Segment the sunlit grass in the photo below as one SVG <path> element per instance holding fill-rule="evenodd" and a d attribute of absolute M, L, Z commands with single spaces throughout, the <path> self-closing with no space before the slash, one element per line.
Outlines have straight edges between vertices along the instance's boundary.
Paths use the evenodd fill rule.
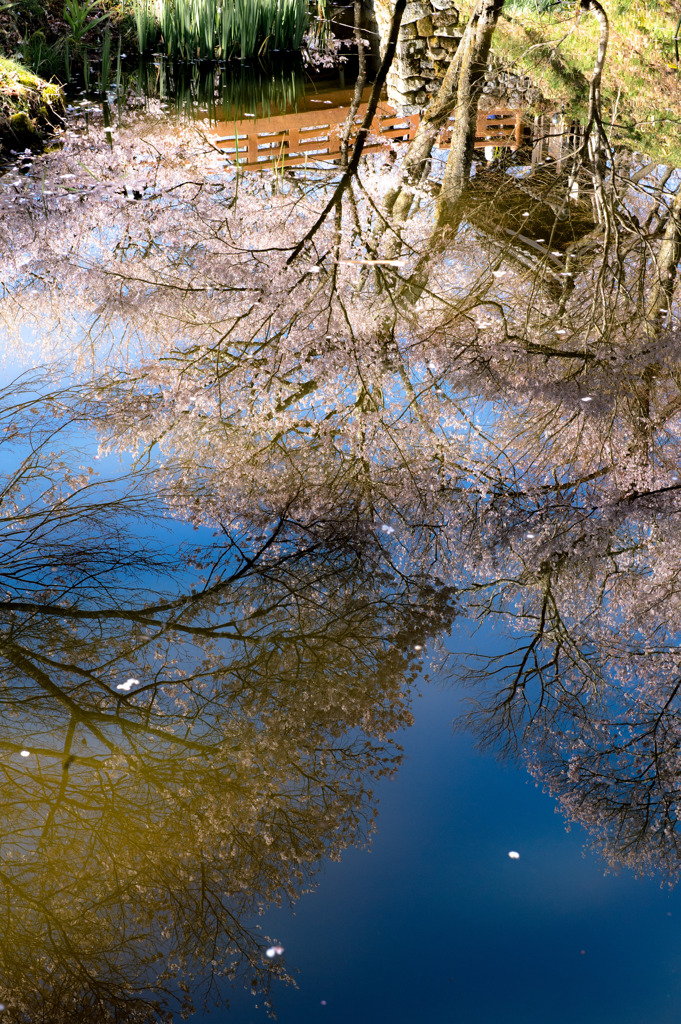
<path fill-rule="evenodd" d="M 681 72 L 676 68 L 674 38 L 678 15 L 671 4 L 664 2 L 656 4 L 635 0 L 605 5 L 610 22 L 610 38 L 603 80 L 604 120 L 608 123 L 615 120 L 617 136 L 624 142 L 661 160 L 681 163 Z M 500 19 L 493 47 L 494 56 L 518 67 L 529 75 L 545 96 L 565 105 L 567 112 L 583 115 L 598 45 L 598 26 L 595 18 L 585 12 L 577 16 L 575 4 L 565 4 L 542 10 L 541 0 L 516 0 Z"/>

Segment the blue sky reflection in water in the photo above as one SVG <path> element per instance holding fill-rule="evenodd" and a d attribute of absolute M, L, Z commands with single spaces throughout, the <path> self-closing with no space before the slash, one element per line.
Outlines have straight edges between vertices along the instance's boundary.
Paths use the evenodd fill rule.
<path fill-rule="evenodd" d="M 370 852 L 352 850 L 324 870 L 318 890 L 297 903 L 294 917 L 285 911 L 266 913 L 262 928 L 285 946 L 288 961 L 300 968 L 299 990 L 282 989 L 276 1001 L 281 1024 L 343 1024 L 350 1019 L 362 1024 L 379 1021 L 472 1024 L 528 1024 L 621 1021 L 625 1024 L 671 1024 L 677 1020 L 681 993 L 681 898 L 653 880 L 635 880 L 629 871 L 605 874 L 597 858 L 585 849 L 586 835 L 578 825 L 568 833 L 552 802 L 522 770 L 476 752 L 469 736 L 452 734 L 451 724 L 461 709 L 460 694 L 431 684 L 415 702 L 416 724 L 401 737 L 407 755 L 396 780 L 380 783 L 378 831 Z M 234 1020 L 261 1021 L 249 994 L 233 993 Z M 231 1019 L 219 1012 L 201 1020 Z M 514 849 L 521 853 L 517 862 L 507 856 Z"/>
<path fill-rule="evenodd" d="M 295 970 L 299 989 L 275 988 L 274 1004 L 282 1024 L 355 1020 L 493 1022 L 501 1015 L 510 1022 L 543 1021 L 550 1003 L 552 1021 L 672 1022 L 681 996 L 681 901 L 652 881 L 635 881 L 629 872 L 605 875 L 596 857 L 584 852 L 585 835 L 579 826 L 568 835 L 550 797 L 541 793 L 523 770 L 478 753 L 470 737 L 451 731 L 465 707 L 466 692 L 436 683 L 419 685 L 414 726 L 398 735 L 406 754 L 395 780 L 379 782 L 379 826 L 370 851 L 346 851 L 341 862 L 322 869 L 318 890 L 301 898 L 294 911 L 270 911 L 256 923 L 285 947 L 286 962 Z M 460 627 L 449 642 L 450 651 L 498 651 L 508 643 L 484 625 L 471 637 Z M 232 1011 L 215 1010 L 207 1019 L 263 1020 L 264 1013 L 252 1010 L 257 998 L 236 989 L 230 996 Z M 166 521 L 166 545 L 208 540 L 204 530 L 189 539 L 186 527 Z M 97 442 L 83 435 L 77 439 L 92 454 Z M 111 456 L 103 461 L 110 475 L 120 463 Z M 519 850 L 519 860 L 508 859 L 510 850 Z"/>

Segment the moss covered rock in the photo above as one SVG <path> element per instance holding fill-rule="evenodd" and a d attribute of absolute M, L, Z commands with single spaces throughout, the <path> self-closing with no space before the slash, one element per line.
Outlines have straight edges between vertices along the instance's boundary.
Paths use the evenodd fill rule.
<path fill-rule="evenodd" d="M 0 146 L 4 149 L 29 148 L 41 149 L 46 138 L 64 124 L 64 101 L 60 87 L 53 83 L 47 83 L 17 62 L 0 56 Z"/>

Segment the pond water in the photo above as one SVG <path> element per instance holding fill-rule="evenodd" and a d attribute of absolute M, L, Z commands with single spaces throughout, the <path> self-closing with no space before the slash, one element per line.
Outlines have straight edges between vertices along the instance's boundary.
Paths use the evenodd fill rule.
<path fill-rule="evenodd" d="M 680 391 L 677 279 L 681 226 L 678 172 L 548 111 L 536 116 L 488 105 L 476 113 L 465 180 L 456 185 L 456 126 L 443 121 L 417 176 L 405 174 L 421 121 L 360 89 L 351 123 L 352 75 L 268 75 L 180 85 L 159 68 L 127 81 L 104 102 L 75 96 L 61 149 L 16 155 L 0 176 L 2 570 L 1 575 L 0 882 L 5 910 L 0 947 L 0 996 L 4 1021 L 265 1020 L 273 1010 L 284 1024 L 397 1021 L 672 1024 L 681 1000 L 681 904 L 678 893 L 681 758 Z"/>

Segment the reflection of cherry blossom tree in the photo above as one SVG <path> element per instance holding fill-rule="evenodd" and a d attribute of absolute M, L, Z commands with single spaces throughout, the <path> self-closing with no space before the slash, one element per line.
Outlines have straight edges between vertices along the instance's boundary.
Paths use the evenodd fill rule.
<path fill-rule="evenodd" d="M 675 881 L 679 870 L 676 811 L 679 773 L 678 746 L 679 613 L 677 499 L 623 499 L 617 514 L 594 506 L 588 487 L 579 492 L 560 491 L 527 513 L 494 549 L 492 536 L 487 562 L 470 574 L 467 599 L 461 605 L 473 618 L 497 619 L 507 633 L 503 653 L 470 659 L 455 672 L 472 690 L 469 711 L 460 724 L 472 728 L 483 745 L 526 762 L 537 779 L 556 797 L 568 820 L 581 823 L 610 865 L 625 864 L 640 872 L 659 872 L 669 881 Z"/>
<path fill-rule="evenodd" d="M 147 488 L 148 520 L 130 529 L 144 509 L 123 477 L 113 485 L 74 473 L 64 406 L 78 403 L 76 392 L 50 394 L 42 407 L 35 399 L 35 380 L 17 386 L 32 396 L 30 406 L 7 388 L 0 413 L 8 442 L 28 453 L 4 489 L 5 539 L 0 655 L 0 762 L 2 870 L 0 880 L 8 905 L 0 946 L 1 997 L 8 1020 L 96 1021 L 169 1019 L 170 1008 L 225 998 L 224 980 L 242 980 L 267 1000 L 271 978 L 287 978 L 282 962 L 266 958 L 267 940 L 248 922 L 271 901 L 293 900 L 310 885 L 319 863 L 369 836 L 374 815 L 368 781 L 395 769 L 400 755 L 389 735 L 410 722 L 409 688 L 418 668 L 414 643 L 447 626 L 453 614 L 450 593 L 429 581 L 403 580 L 382 563 L 376 541 L 349 545 L 311 528 L 305 536 L 282 517 L 257 538 L 228 527 L 212 544 L 166 550 L 158 539 L 147 546 L 140 528 L 157 527 Z M 53 445 L 63 451 L 59 463 L 49 455 Z"/>
<path fill-rule="evenodd" d="M 442 188 L 466 167 L 480 68 L 466 82 L 450 75 L 449 111 L 461 85 L 460 138 L 448 179 L 423 173 L 442 110 L 432 107 L 416 146 L 390 170 L 375 155 L 362 160 L 340 190 L 335 171 L 288 172 L 275 182 L 200 169 L 203 145 L 187 130 L 180 145 L 161 132 L 159 160 L 138 124 L 110 150 L 75 140 L 48 164 L 55 174 L 75 174 L 86 153 L 95 193 L 44 197 L 40 212 L 12 204 L 1 247 L 7 285 L 0 308 L 10 338 L 22 323 L 50 338 L 58 326 L 74 354 L 72 409 L 99 432 L 103 447 L 135 452 L 137 472 L 173 515 L 217 530 L 221 542 L 196 554 L 197 593 L 88 604 L 39 595 L 12 608 L 13 634 L 4 647 L 7 669 L 29 692 L 54 686 L 94 721 L 118 769 L 128 771 L 133 738 L 150 757 L 216 757 L 256 810 L 244 825 L 237 815 L 213 825 L 216 848 L 228 832 L 244 836 L 249 851 L 269 824 L 272 805 L 294 793 L 294 822 L 312 834 L 300 871 L 304 877 L 321 848 L 335 854 L 337 830 L 359 835 L 364 792 L 352 770 L 382 771 L 384 747 L 350 743 L 352 729 L 381 736 L 409 719 L 404 697 L 405 649 L 448 623 L 451 593 L 470 616 L 507 622 L 514 651 L 478 665 L 475 726 L 485 743 L 524 756 L 570 814 L 605 837 L 609 856 L 646 870 L 659 857 L 675 873 L 676 727 L 679 412 L 676 275 L 680 241 L 678 173 L 649 166 L 613 145 L 608 161 L 588 137 L 563 172 L 545 168 L 524 178 L 480 165 L 452 199 Z M 500 4 L 485 4 L 479 35 L 468 29 L 469 59 L 483 53 Z M 295 889 L 305 880 L 278 862 L 262 892 Z M 55 730 L 68 730 L 72 707 L 54 696 Z M 193 763 L 187 790 L 218 799 Z M 114 674 L 145 680 L 127 696 L 115 692 Z M 299 808 L 308 782 L 316 798 L 310 819 Z M 599 118 L 597 80 L 590 94 L 594 133 Z M 193 728 L 168 739 L 179 718 Z M 125 707 L 125 728 L 109 719 Z"/>

